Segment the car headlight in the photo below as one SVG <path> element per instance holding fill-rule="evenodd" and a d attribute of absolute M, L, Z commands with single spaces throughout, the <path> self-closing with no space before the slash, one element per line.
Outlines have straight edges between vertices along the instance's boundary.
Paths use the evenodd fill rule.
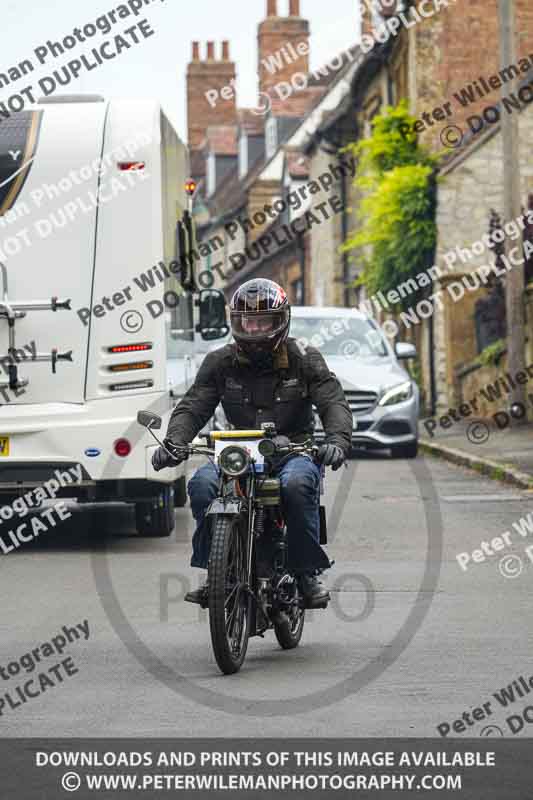
<path fill-rule="evenodd" d="M 411 381 L 407 381 L 392 388 L 387 391 L 380 400 L 378 404 L 380 406 L 387 406 L 399 403 L 409 399 L 413 394 L 413 386 Z"/>
<path fill-rule="evenodd" d="M 219 458 L 219 467 L 225 474 L 231 477 L 239 477 L 247 471 L 250 463 L 250 458 L 248 452 L 241 447 L 234 445 L 224 448 Z"/>

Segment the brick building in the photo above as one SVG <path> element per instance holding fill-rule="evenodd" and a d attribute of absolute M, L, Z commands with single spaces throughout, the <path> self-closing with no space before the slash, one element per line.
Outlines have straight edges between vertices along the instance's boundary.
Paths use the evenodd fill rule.
<path fill-rule="evenodd" d="M 358 225 L 359 196 L 350 171 L 344 169 L 344 145 L 369 135 L 373 116 L 406 97 L 412 114 L 419 119 L 419 139 L 436 151 L 443 151 L 441 133 L 452 125 L 461 129 L 464 140 L 457 150 L 450 149 L 442 167 L 439 188 L 437 265 L 451 248 L 466 247 L 487 231 L 491 207 L 502 212 L 501 135 L 497 122 L 474 136 L 470 131 L 472 120 L 498 101 L 502 84 L 518 73 L 524 87 L 516 113 L 520 115 L 520 170 L 524 206 L 533 188 L 531 149 L 533 82 L 533 6 L 529 0 L 516 0 L 518 62 L 502 70 L 499 63 L 497 0 L 433 0 L 434 14 L 424 14 L 421 2 L 383 3 L 382 12 L 363 15 L 363 35 L 378 34 L 394 15 L 410 22 L 399 26 L 396 34 L 368 49 L 354 47 L 324 69 L 309 76 L 309 29 L 297 1 L 291 2 L 289 17 L 278 17 L 276 0 L 267 0 L 267 15 L 258 29 L 258 71 L 259 103 L 270 106 L 264 116 L 251 109 L 239 110 L 232 99 L 223 111 L 200 104 L 195 95 L 215 86 L 232 80 L 235 70 L 226 45 L 221 52 L 227 56 L 202 68 L 193 59 L 189 92 L 189 137 L 194 146 L 193 161 L 200 184 L 196 205 L 201 239 L 216 244 L 206 262 L 214 269 L 213 280 L 230 292 L 244 279 L 259 275 L 271 277 L 287 286 L 292 301 L 309 304 L 355 306 L 367 300 L 364 287 L 354 285 L 359 273 L 358 254 L 343 254 L 338 247 Z M 427 408 L 442 407 L 461 397 L 461 375 L 475 355 L 474 295 L 466 295 L 465 299 L 436 312 L 430 318 L 400 332 L 400 338 L 414 340 L 420 353 L 421 382 Z M 280 234 L 303 219 L 316 214 L 322 203 L 335 197 L 343 210 L 289 238 Z M 327 172 L 333 179 L 326 192 L 311 197 L 297 210 L 281 203 L 293 192 L 318 182 Z M 276 80 L 299 88 L 284 99 L 278 95 Z M 470 265 L 458 265 L 456 279 L 479 266 L 474 260 Z M 533 316 L 532 289 L 527 292 L 529 327 Z M 266 253 L 263 243 L 274 240 L 278 246 Z M 433 291 L 446 290 L 446 281 L 435 282 Z M 264 209 L 276 206 L 284 209 L 271 216 Z M 393 312 L 379 312 L 382 321 Z M 532 351 L 533 329 L 527 347 Z"/>
<path fill-rule="evenodd" d="M 521 101 L 510 108 L 519 120 L 519 165 L 522 200 L 525 208 L 533 189 L 533 160 L 531 156 L 531 144 L 533 133 L 533 109 L 528 106 L 533 99 L 533 6 L 529 0 L 515 0 L 517 63 L 501 67 L 498 36 L 499 28 L 497 0 L 487 0 L 483 4 L 459 0 L 410 34 L 417 54 L 411 65 L 410 79 L 413 115 L 421 118 L 425 111 L 432 124 L 426 124 L 420 139 L 435 149 L 443 149 L 440 136 L 444 126 L 458 126 L 463 137 L 460 148 L 450 150 L 440 169 L 439 198 L 437 215 L 438 239 L 436 262 L 446 274 L 434 288 L 443 292 L 444 308 L 436 308 L 433 320 L 433 377 L 436 408 L 447 408 L 469 396 L 478 374 L 486 381 L 488 376 L 477 361 L 478 351 L 475 314 L 476 303 L 487 295 L 487 288 L 466 292 L 463 298 L 454 303 L 446 287 L 467 277 L 483 264 L 494 264 L 494 256 L 490 251 L 478 252 L 463 262 L 459 257 L 451 272 L 444 262 L 444 255 L 458 248 L 469 249 L 489 232 L 489 221 L 492 208 L 503 216 L 503 147 L 500 122 L 491 122 L 479 130 L 484 110 L 498 106 L 502 86 L 515 76 L 525 90 L 520 92 Z M 527 314 L 526 351 L 531 358 L 533 339 L 531 288 L 525 296 Z M 435 109 L 442 109 L 446 119 L 435 120 L 441 113 Z M 486 119 L 495 120 L 495 114 L 490 110 Z"/>
<path fill-rule="evenodd" d="M 385 107 L 406 97 L 412 114 L 424 123 L 419 138 L 432 149 L 449 154 L 442 166 L 437 219 L 438 235 L 436 262 L 446 271 L 442 256 L 457 246 L 466 247 L 487 233 L 491 208 L 503 210 L 501 127 L 497 124 L 488 125 L 478 134 L 472 135 L 467 120 L 497 102 L 503 81 L 519 71 L 525 88 L 532 83 L 533 49 L 533 7 L 528 0 L 516 0 L 518 61 L 516 70 L 501 71 L 499 61 L 497 0 L 482 3 L 459 0 L 407 29 L 402 25 L 397 36 L 375 47 L 364 56 L 352 76 L 349 95 L 322 122 L 303 148 L 310 161 L 310 175 L 319 173 L 341 147 L 370 133 L 372 117 Z M 418 325 L 400 329 L 400 338 L 414 340 L 420 353 L 421 381 L 427 407 L 445 407 L 461 398 L 461 374 L 477 354 L 474 313 L 475 301 L 486 294 L 485 288 L 476 293 L 467 293 L 461 302 L 448 304 Z M 312 232 L 310 247 L 310 303 L 356 306 L 368 299 L 364 287 L 353 288 L 359 273 L 357 254 L 342 254 L 338 247 L 359 224 L 357 212 L 361 197 L 347 177 L 339 190 L 346 199 L 344 215 Z M 533 88 L 524 90 L 520 124 L 520 169 L 524 207 L 532 190 L 531 127 Z M 442 148 L 441 133 L 449 126 L 458 126 L 465 136 L 458 150 Z M 363 33 L 372 33 L 396 10 L 388 4 L 384 15 L 366 15 L 363 19 Z M 460 263 L 448 280 L 459 279 L 482 263 L 479 257 L 467 265 Z M 529 326 L 533 317 L 532 290 L 527 291 Z M 434 291 L 446 290 L 446 280 L 435 283 Z M 528 352 L 533 352 L 533 328 L 529 336 Z M 381 311 L 377 317 L 382 321 L 391 315 Z"/>
<path fill-rule="evenodd" d="M 313 74 L 309 72 L 310 35 L 308 21 L 300 17 L 300 0 L 290 0 L 288 17 L 279 16 L 277 0 L 267 0 L 265 19 L 258 25 L 258 106 L 254 109 L 238 109 L 234 92 L 236 67 L 229 57 L 229 42 L 222 42 L 221 59 L 215 58 L 215 43 L 207 43 L 207 59 L 201 60 L 199 43 L 193 42 L 193 56 L 187 72 L 188 131 L 193 177 L 199 182 L 194 207 L 200 241 L 210 244 L 211 253 L 204 259 L 203 270 L 211 270 L 211 278 L 205 283 L 223 288 L 230 294 L 239 283 L 255 275 L 270 277 L 286 286 L 291 302 L 302 303 L 310 298 L 310 290 L 307 277 L 309 271 L 310 241 L 308 232 L 296 233 L 296 224 L 306 207 L 291 208 L 287 198 L 309 181 L 309 163 L 299 146 L 304 139 L 301 126 L 317 125 L 312 119 L 324 98 L 350 65 L 349 59 L 340 69 L 322 69 Z M 293 234 L 281 236 L 283 230 L 291 230 L 294 225 Z"/>

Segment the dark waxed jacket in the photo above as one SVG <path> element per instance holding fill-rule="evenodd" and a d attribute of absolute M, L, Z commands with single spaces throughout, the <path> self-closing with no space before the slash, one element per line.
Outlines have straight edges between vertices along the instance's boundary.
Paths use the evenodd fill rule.
<path fill-rule="evenodd" d="M 173 442 L 189 444 L 211 417 L 220 401 L 230 423 L 238 429 L 260 429 L 262 423 L 275 422 L 277 434 L 287 435 L 292 441 L 302 441 L 314 432 L 312 405 L 316 406 L 326 434 L 326 442 L 340 446 L 347 455 L 351 446 L 352 434 L 352 414 L 339 381 L 328 368 L 320 352 L 312 347 L 301 348 L 294 339 L 289 339 L 276 355 L 273 368 L 269 371 L 254 369 L 250 362 L 238 352 L 235 343 L 225 346 L 206 355 L 193 385 L 173 411 L 169 424 L 167 435 Z"/>

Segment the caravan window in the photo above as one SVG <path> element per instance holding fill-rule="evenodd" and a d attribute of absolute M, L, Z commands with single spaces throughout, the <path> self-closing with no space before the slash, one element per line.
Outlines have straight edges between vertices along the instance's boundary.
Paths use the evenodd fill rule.
<path fill-rule="evenodd" d="M 38 136 L 41 114 L 37 112 L 20 112 L 1 122 L 0 129 L 0 216 L 5 214 L 15 205 L 30 168 L 22 169 L 26 163 L 30 161 L 34 154 Z"/>

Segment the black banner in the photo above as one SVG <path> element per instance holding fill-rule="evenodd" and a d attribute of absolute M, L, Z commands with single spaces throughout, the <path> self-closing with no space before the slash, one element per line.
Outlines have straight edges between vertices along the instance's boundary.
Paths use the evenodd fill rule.
<path fill-rule="evenodd" d="M 2 797 L 29 800 L 55 800 L 69 796 L 78 798 L 151 797 L 214 798 L 230 797 L 245 798 L 277 797 L 312 798 L 394 798 L 415 796 L 419 798 L 462 798 L 486 800 L 524 800 L 532 794 L 531 741 L 487 738 L 482 740 L 398 739 L 265 739 L 261 740 L 241 739 L 27 739 L 1 740 L 0 747 Z"/>

